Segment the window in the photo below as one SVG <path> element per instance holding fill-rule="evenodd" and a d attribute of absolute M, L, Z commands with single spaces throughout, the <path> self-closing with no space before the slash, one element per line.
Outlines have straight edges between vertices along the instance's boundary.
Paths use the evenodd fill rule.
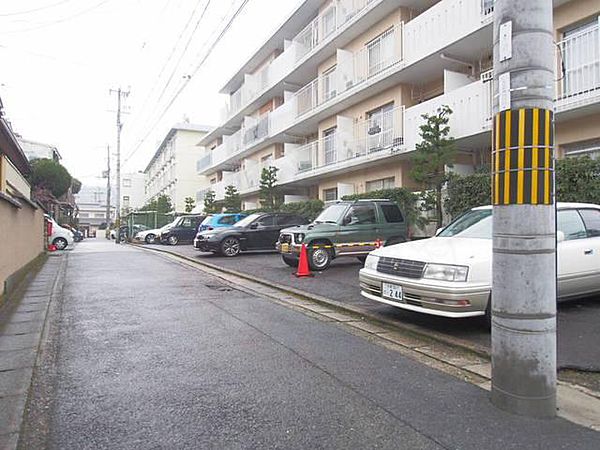
<path fill-rule="evenodd" d="M 323 199 L 325 202 L 334 201 L 338 199 L 338 192 L 337 188 L 331 188 L 329 189 L 324 189 L 323 192 Z"/>
<path fill-rule="evenodd" d="M 579 210 L 585 225 L 587 232 L 587 237 L 600 237 L 600 210 L 594 209 L 583 209 Z"/>
<path fill-rule="evenodd" d="M 368 68 L 368 77 L 372 76 L 380 72 L 392 64 L 394 55 L 394 30 L 392 27 L 367 44 Z"/>
<path fill-rule="evenodd" d="M 131 187 L 132 185 L 132 180 L 130 179 L 123 179 L 123 187 Z"/>
<path fill-rule="evenodd" d="M 192 218 L 188 218 L 190 217 L 183 219 L 183 220 L 180 225 L 182 227 L 187 228 L 191 228 L 195 225 L 192 220 Z"/>
<path fill-rule="evenodd" d="M 336 76 L 336 66 L 334 66 L 327 70 L 322 73 L 322 85 L 323 101 L 326 101 L 336 96 L 337 92 L 336 91 L 335 74 Z"/>
<path fill-rule="evenodd" d="M 597 18 L 587 23 L 574 27 L 562 33 L 564 38 L 560 45 L 562 53 L 564 71 L 563 88 L 562 97 L 567 97 L 579 94 L 600 88 L 600 78 L 597 73 L 600 68 L 600 58 L 597 56 L 600 49 L 599 31 L 597 27 L 598 19 Z"/>
<path fill-rule="evenodd" d="M 79 215 L 80 218 L 87 218 L 89 217 L 89 213 L 84 213 L 80 212 Z"/>
<path fill-rule="evenodd" d="M 94 218 L 103 218 L 105 217 L 105 213 L 95 213 L 94 216 Z"/>
<path fill-rule="evenodd" d="M 370 153 L 390 146 L 393 144 L 394 132 L 394 103 L 389 103 L 377 109 L 367 112 L 368 123 L 367 126 L 367 152 Z"/>
<path fill-rule="evenodd" d="M 231 216 L 225 216 L 220 218 L 218 222 L 219 224 L 228 225 L 233 225 L 237 220 L 237 216 L 233 215 Z"/>
<path fill-rule="evenodd" d="M 337 155 L 335 141 L 335 136 L 336 128 L 334 127 L 327 130 L 323 131 L 323 140 L 324 154 L 325 164 L 329 164 L 333 163 L 337 161 Z"/>
<path fill-rule="evenodd" d="M 397 205 L 387 205 L 385 204 L 380 206 L 384 215 L 385 219 L 389 223 L 400 223 L 404 221 L 401 211 Z"/>
<path fill-rule="evenodd" d="M 388 189 L 393 189 L 395 186 L 395 177 L 390 177 L 366 182 L 366 192 L 370 192 L 379 190 Z"/>
<path fill-rule="evenodd" d="M 558 222 L 557 227 L 558 230 L 564 233 L 564 237 L 565 241 L 585 238 L 587 235 L 586 229 L 583 221 L 579 213 L 575 210 L 563 210 L 558 212 L 557 217 Z"/>
<path fill-rule="evenodd" d="M 372 204 L 360 204 L 351 206 L 344 219 L 344 225 L 353 225 L 372 224 L 376 223 L 376 215 L 375 206 Z"/>
<path fill-rule="evenodd" d="M 277 218 L 277 225 L 284 226 L 300 224 L 307 222 L 301 218 L 301 217 L 293 215 L 278 215 Z"/>
<path fill-rule="evenodd" d="M 263 217 L 257 221 L 258 225 L 261 226 L 265 227 L 267 226 L 271 226 L 275 225 L 274 215 L 269 215 Z"/>
<path fill-rule="evenodd" d="M 327 37 L 330 34 L 336 29 L 336 9 L 333 5 L 325 11 L 321 17 L 322 29 L 323 34 L 323 38 Z"/>

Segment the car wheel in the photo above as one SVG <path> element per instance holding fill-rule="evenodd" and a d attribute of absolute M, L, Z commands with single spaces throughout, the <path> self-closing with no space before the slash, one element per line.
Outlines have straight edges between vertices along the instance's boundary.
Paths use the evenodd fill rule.
<path fill-rule="evenodd" d="M 174 235 L 170 236 L 169 237 L 167 240 L 170 245 L 177 245 L 179 241 L 178 237 Z"/>
<path fill-rule="evenodd" d="M 154 243 L 155 239 L 156 236 L 153 234 L 148 234 L 145 238 L 145 242 L 148 244 L 150 244 Z"/>
<path fill-rule="evenodd" d="M 291 267 L 297 268 L 299 263 L 299 260 L 296 258 L 291 257 L 282 255 L 282 259 L 285 264 Z"/>
<path fill-rule="evenodd" d="M 63 249 L 67 248 L 68 244 L 67 240 L 61 237 L 59 237 L 53 240 L 53 244 L 57 249 L 58 250 L 65 250 Z"/>
<path fill-rule="evenodd" d="M 365 256 L 358 256 L 357 258 L 360 262 L 364 264 L 366 260 L 367 257 Z"/>
<path fill-rule="evenodd" d="M 224 239 L 221 243 L 220 248 L 221 248 L 221 252 L 224 256 L 231 257 L 237 256 L 241 251 L 239 239 L 233 237 L 229 237 Z"/>
<path fill-rule="evenodd" d="M 318 248 L 312 249 L 309 253 L 309 263 L 311 270 L 318 271 L 322 271 L 328 268 L 333 258 L 331 252 L 326 248 Z"/>

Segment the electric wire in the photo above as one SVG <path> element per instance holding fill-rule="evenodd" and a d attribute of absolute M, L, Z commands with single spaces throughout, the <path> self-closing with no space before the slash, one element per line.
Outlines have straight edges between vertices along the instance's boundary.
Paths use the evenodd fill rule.
<path fill-rule="evenodd" d="M 171 98 L 169 102 L 161 112 L 159 116 L 152 124 L 142 138 L 131 152 L 126 157 L 123 164 L 127 163 L 139 149 L 153 131 L 155 127 L 162 119 L 183 90 L 200 69 L 223 37 L 227 32 L 235 20 L 250 0 L 243 0 L 239 7 L 230 18 L 217 37 L 210 46 L 204 55 L 191 73 L 191 74 L 184 78 L 182 85 Z"/>

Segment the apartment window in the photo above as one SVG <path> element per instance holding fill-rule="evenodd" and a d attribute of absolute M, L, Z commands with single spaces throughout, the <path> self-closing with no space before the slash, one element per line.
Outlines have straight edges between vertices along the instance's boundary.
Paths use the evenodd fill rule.
<path fill-rule="evenodd" d="M 336 10 L 335 6 L 332 6 L 326 10 L 323 14 L 321 18 L 323 37 L 324 38 L 333 32 L 336 28 Z"/>
<path fill-rule="evenodd" d="M 326 202 L 334 201 L 338 199 L 338 189 L 336 188 L 331 188 L 329 189 L 324 189 L 323 192 L 323 200 Z"/>
<path fill-rule="evenodd" d="M 105 216 L 105 214 L 103 213 L 95 213 L 94 216 L 94 218 L 104 218 Z"/>
<path fill-rule="evenodd" d="M 394 29 L 390 28 L 373 40 L 367 43 L 368 71 L 368 75 L 372 76 L 380 72 L 392 64 L 394 56 Z"/>
<path fill-rule="evenodd" d="M 123 187 L 131 187 L 132 185 L 132 180 L 130 179 L 123 179 Z"/>
<path fill-rule="evenodd" d="M 89 217 L 89 213 L 84 213 L 80 212 L 79 215 L 80 218 L 87 218 Z"/>
<path fill-rule="evenodd" d="M 366 192 L 370 192 L 379 190 L 388 189 L 393 189 L 395 186 L 395 177 L 390 177 L 381 179 L 369 181 L 366 182 Z"/>
<path fill-rule="evenodd" d="M 322 83 L 323 101 L 326 101 L 330 99 L 335 97 L 337 93 L 336 88 L 335 78 L 336 70 L 336 66 L 334 66 L 329 69 L 323 72 L 322 77 Z"/>
<path fill-rule="evenodd" d="M 596 18 L 590 22 L 580 25 L 564 31 L 563 36 L 563 40 L 560 45 L 563 67 L 564 67 L 563 90 L 562 96 L 566 97 L 579 94 L 593 90 L 600 89 L 600 45 L 600 39 L 598 25 L 598 19 Z"/>
<path fill-rule="evenodd" d="M 387 148 L 393 144 L 394 134 L 394 106 L 393 102 L 388 104 L 367 113 L 367 153 Z"/>
<path fill-rule="evenodd" d="M 335 138 L 336 126 L 327 130 L 323 131 L 323 144 L 325 164 L 329 164 L 333 163 L 337 161 L 337 154 L 335 142 Z"/>

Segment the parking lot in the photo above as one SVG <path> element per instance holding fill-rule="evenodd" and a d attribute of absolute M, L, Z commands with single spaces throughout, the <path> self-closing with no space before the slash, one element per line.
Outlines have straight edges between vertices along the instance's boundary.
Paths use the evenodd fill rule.
<path fill-rule="evenodd" d="M 285 265 L 278 254 L 273 252 L 246 253 L 234 258 L 230 258 L 199 252 L 190 245 L 166 246 L 153 245 L 153 248 L 164 250 L 247 274 L 260 279 L 301 290 L 307 293 L 323 296 L 348 305 L 382 319 L 416 325 L 436 333 L 441 333 L 452 338 L 467 341 L 473 345 L 488 349 L 490 345 L 490 335 L 479 319 L 449 319 L 410 312 L 368 300 L 360 295 L 358 283 L 358 272 L 362 265 L 358 260 L 351 258 L 343 258 L 334 261 L 329 269 L 320 273 L 315 273 L 312 278 L 296 278 L 293 274 L 293 269 Z M 573 368 L 583 370 L 600 371 L 600 297 L 561 303 L 558 309 L 558 364 L 560 369 Z"/>

